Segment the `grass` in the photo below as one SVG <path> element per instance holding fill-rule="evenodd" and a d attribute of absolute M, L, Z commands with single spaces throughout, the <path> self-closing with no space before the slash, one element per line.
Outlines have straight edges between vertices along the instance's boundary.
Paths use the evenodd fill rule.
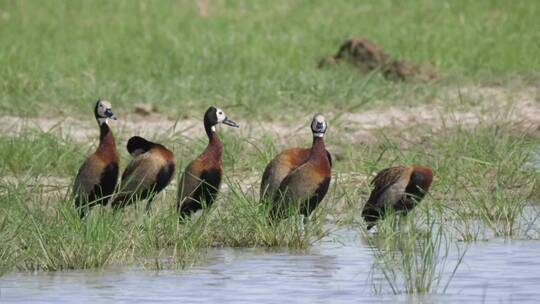
<path fill-rule="evenodd" d="M 315 63 L 324 55 L 335 52 L 342 41 L 351 36 L 367 36 L 385 48 L 394 57 L 407 58 L 414 62 L 433 62 L 442 75 L 442 84 L 459 84 L 536 83 L 540 66 L 538 56 L 540 35 L 536 29 L 539 5 L 533 2 L 509 3 L 502 1 L 461 1 L 443 2 L 430 0 L 397 2 L 363 1 L 309 2 L 279 0 L 251 3 L 240 1 L 214 1 L 208 4 L 208 16 L 201 16 L 195 1 L 96 1 L 91 3 L 52 1 L 0 1 L 0 65 L 4 67 L 0 73 L 0 112 L 21 115 L 51 115 L 79 113 L 100 96 L 108 97 L 117 108 L 131 110 L 135 102 L 154 103 L 163 113 L 172 116 L 200 113 L 212 102 L 226 108 L 235 107 L 238 114 L 266 119 L 283 117 L 286 113 L 275 113 L 275 109 L 286 106 L 294 113 L 316 105 L 321 110 L 335 109 L 347 111 L 367 102 L 371 105 L 423 103 L 439 93 L 440 85 L 388 83 L 379 77 L 359 77 L 354 71 L 344 70 L 318 71 Z"/>
<path fill-rule="evenodd" d="M 12 175 L 25 175 L 29 176 L 46 173 L 52 175 L 67 175 L 71 174 L 78 169 L 83 160 L 81 156 L 84 150 L 80 148 L 77 144 L 68 139 L 63 139 L 48 133 L 28 130 L 16 137 L 0 137 L 0 144 L 3 148 L 0 151 L 0 169 L 5 176 Z"/>
<path fill-rule="evenodd" d="M 422 217 L 422 221 L 416 221 L 414 217 L 399 218 L 399 224 L 390 217 L 378 225 L 378 234 L 374 236 L 367 236 L 368 243 L 374 250 L 375 259 L 374 268 L 374 286 L 376 294 L 384 292 L 384 281 L 394 295 L 404 293 L 408 294 L 445 293 L 452 279 L 465 257 L 466 249 L 461 248 L 457 243 L 453 243 L 444 228 L 443 216 L 441 212 L 425 209 L 426 213 Z M 456 255 L 452 251 L 453 245 L 458 256 L 454 265 L 448 266 L 450 255 Z M 375 278 L 380 275 L 384 280 Z"/>
<path fill-rule="evenodd" d="M 37 1 L 0 1 L 0 115 L 71 117 L 88 120 L 94 101 L 101 95 L 111 100 L 117 116 L 126 117 L 138 102 L 156 105 L 162 117 L 177 119 L 199 118 L 209 104 L 219 105 L 236 121 L 277 123 L 281 126 L 301 124 L 300 117 L 323 111 L 330 118 L 330 130 L 326 140 L 334 158 L 333 183 L 317 215 L 301 228 L 299 216 L 280 222 L 267 221 L 268 210 L 256 200 L 260 175 L 270 159 L 284 147 L 311 145 L 307 130 L 293 131 L 278 140 L 271 131 L 220 131 L 225 146 L 223 158 L 228 189 L 222 193 L 215 207 L 181 225 L 175 211 L 174 185 L 160 195 L 150 216 L 137 206 L 117 215 L 107 208 L 95 208 L 86 222 L 79 221 L 67 192 L 81 162 L 95 148 L 94 138 L 85 142 L 65 136 L 55 129 L 46 133 L 25 128 L 17 135 L 0 135 L 0 272 L 102 268 L 112 265 L 138 265 L 153 269 L 184 268 L 203 260 L 209 247 L 273 247 L 305 250 L 336 229 L 364 227 L 359 211 L 370 193 L 369 178 L 383 168 L 398 164 L 421 164 L 434 168 L 435 180 L 429 196 L 404 220 L 406 229 L 392 230 L 390 220 L 383 222 L 380 235 L 368 238 L 373 246 L 376 270 L 385 278 L 377 289 L 417 294 L 443 291 L 454 274 L 445 271 L 450 251 L 457 241 L 467 243 L 495 238 L 516 239 L 538 239 L 539 173 L 529 165 L 538 147 L 538 132 L 509 123 L 505 116 L 481 118 L 475 126 L 446 121 L 436 126 L 419 123 L 399 132 L 391 128 L 369 131 L 374 139 L 352 138 L 355 131 L 341 117 L 369 109 L 406 108 L 418 105 L 441 106 L 443 111 L 494 110 L 499 102 L 514 102 L 525 92 L 532 102 L 538 101 L 538 92 L 529 92 L 538 81 L 540 38 L 536 23 L 540 5 L 532 1 L 513 3 L 486 0 L 445 2 L 428 0 L 398 2 L 362 1 L 306 2 L 281 0 L 269 2 L 210 1 L 206 9 L 199 10 L 195 1 L 99 1 L 89 2 Z M 341 42 L 351 36 L 367 36 L 396 58 L 405 58 L 417 63 L 432 62 L 442 77 L 437 83 L 389 82 L 376 74 L 361 76 L 351 69 L 315 69 L 318 59 L 336 51 Z M 205 138 L 190 140 L 184 134 L 171 132 L 153 139 L 175 150 L 180 170 L 205 147 Z M 453 98 L 456 88 L 468 88 L 501 86 L 509 95 L 496 98 L 463 93 Z M 130 135 L 124 130 L 115 129 L 124 167 L 130 159 L 122 145 Z M 493 112 L 508 114 L 506 107 Z"/>
<path fill-rule="evenodd" d="M 299 216 L 280 222 L 268 221 L 268 208 L 258 203 L 258 189 L 259 175 L 271 154 L 279 148 L 264 136 L 254 145 L 252 139 L 245 139 L 231 132 L 224 132 L 224 166 L 235 168 L 235 173 L 227 177 L 226 182 L 229 190 L 221 195 L 216 207 L 184 224 L 178 224 L 173 188 L 160 196 L 150 217 L 146 215 L 142 204 L 117 215 L 107 208 L 94 208 L 86 222 L 81 222 L 72 207 L 73 202 L 65 196 L 71 182 L 68 175 L 64 187 L 50 191 L 23 179 L 18 182 L 2 182 L 0 200 L 2 239 L 0 253 L 3 257 L 1 267 L 4 271 L 21 270 L 57 270 L 87 268 L 101 268 L 114 264 L 134 264 L 152 268 L 186 267 L 201 260 L 207 248 L 217 246 L 240 247 L 272 247 L 306 249 L 336 228 L 351 226 L 357 228 L 362 201 L 367 198 L 369 188 L 365 180 L 352 175 L 341 175 L 345 172 L 363 172 L 367 174 L 396 163 L 420 163 L 433 167 L 436 174 L 431 193 L 409 217 L 416 218 L 416 213 L 441 211 L 436 222 L 447 221 L 447 230 L 438 225 L 427 238 L 422 229 L 411 228 L 399 236 L 382 234 L 378 238 L 411 251 L 412 242 L 433 242 L 448 247 L 449 240 L 474 241 L 486 237 L 465 232 L 475 230 L 479 225 L 496 237 L 500 236 L 513 239 L 528 238 L 528 230 L 535 228 L 533 220 L 526 221 L 523 214 L 538 174 L 525 166 L 535 141 L 531 134 L 523 133 L 509 126 L 504 128 L 482 125 L 474 129 L 457 128 L 440 130 L 436 134 L 425 134 L 426 138 L 430 138 L 429 149 L 421 145 L 403 145 L 397 140 L 387 138 L 374 145 L 340 146 L 347 157 L 334 161 L 335 181 L 317 215 L 302 229 Z M 442 258 L 437 251 L 431 251 L 426 265 L 409 264 L 413 267 L 429 267 L 405 270 L 422 276 L 414 279 L 416 286 L 406 286 L 405 291 L 428 292 L 434 289 L 429 286 L 440 269 L 436 266 Z M 31 158 L 24 165 L 14 161 L 14 172 L 33 173 L 38 177 L 46 171 L 31 171 L 35 168 L 55 166 L 43 162 L 48 159 L 54 161 L 56 151 L 38 142 L 34 145 L 21 145 L 34 149 L 33 154 L 46 156 Z M 184 150 L 184 157 L 195 157 L 203 146 L 202 142 Z M 51 140 L 54 146 L 63 146 L 65 140 L 50 138 L 45 133 L 42 140 Z M 400 256 L 424 253 L 398 251 Z M 401 265 L 403 267 L 411 261 L 409 256 Z M 380 255 L 387 256 L 388 249 L 384 249 Z M 77 146 L 67 151 L 81 151 Z M 164 140 L 172 143 L 175 137 Z"/>

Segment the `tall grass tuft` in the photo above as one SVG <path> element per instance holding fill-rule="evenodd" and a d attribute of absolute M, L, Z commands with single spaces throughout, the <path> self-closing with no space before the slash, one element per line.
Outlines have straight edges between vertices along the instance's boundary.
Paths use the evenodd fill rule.
<path fill-rule="evenodd" d="M 321 239 L 329 233 L 328 228 L 323 227 L 323 220 L 326 214 L 324 208 L 319 208 L 318 212 L 307 219 L 302 218 L 294 204 L 285 212 L 289 216 L 284 219 L 272 219 L 270 205 L 259 201 L 258 196 L 252 191 L 243 190 L 239 183 L 229 183 L 229 192 L 225 198 L 227 210 L 217 210 L 217 218 L 212 224 L 212 240 L 221 246 L 244 247 L 262 246 L 267 247 L 285 247 L 299 249 L 305 249 L 315 242 Z"/>
<path fill-rule="evenodd" d="M 378 235 L 367 236 L 367 240 L 374 253 L 374 261 L 372 277 L 375 292 L 380 293 L 389 288 L 393 294 L 413 294 L 444 293 L 449 285 L 464 257 L 466 251 L 455 245 L 457 252 L 457 260 L 452 267 L 447 267 L 452 250 L 453 242 L 444 229 L 443 217 L 441 211 L 431 211 L 424 209 L 425 213 L 421 221 L 412 216 L 397 218 L 393 216 L 389 216 L 378 224 Z"/>

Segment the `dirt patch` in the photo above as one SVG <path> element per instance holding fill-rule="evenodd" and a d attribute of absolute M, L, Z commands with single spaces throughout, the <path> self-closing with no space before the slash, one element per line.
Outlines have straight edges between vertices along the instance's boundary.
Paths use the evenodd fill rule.
<path fill-rule="evenodd" d="M 4 116 L 0 118 L 0 133 L 5 136 L 18 136 L 29 130 L 35 130 L 41 132 L 51 133 L 59 136 L 66 137 L 78 142 L 85 142 L 98 136 L 99 132 L 97 124 L 94 120 L 79 120 L 69 117 L 65 118 L 61 117 L 51 117 L 25 118 L 13 116 Z M 154 114 L 143 117 L 139 115 L 129 115 L 121 119 L 111 122 L 111 127 L 116 134 L 120 134 L 139 135 L 144 137 L 167 136 L 180 133 L 189 138 L 204 135 L 204 128 L 195 128 L 203 123 L 195 120 L 179 120 L 175 121 Z"/>
<path fill-rule="evenodd" d="M 155 105 L 149 104 L 136 104 L 134 108 L 134 113 L 135 113 L 142 116 L 146 116 L 150 115 L 154 113 L 158 113 L 158 109 Z"/>
<path fill-rule="evenodd" d="M 540 130 L 540 103 L 525 99 L 496 105 L 481 104 L 464 110 L 449 109 L 440 104 L 431 106 L 426 105 L 408 108 L 391 107 L 383 110 L 376 110 L 357 113 L 347 113 L 342 115 L 339 120 L 340 127 L 346 130 L 345 135 L 351 143 L 360 142 L 375 143 L 383 132 L 388 138 L 400 138 L 408 141 L 418 137 L 418 130 L 423 129 L 432 132 L 458 126 L 469 128 L 482 124 L 509 124 L 516 128 L 531 130 Z"/>
<path fill-rule="evenodd" d="M 424 81 L 432 81 L 438 78 L 436 71 L 432 65 L 417 65 L 403 59 L 391 59 L 389 55 L 380 47 L 366 38 L 361 37 L 359 38 L 352 38 L 345 41 L 340 47 L 338 51 L 335 55 L 328 55 L 319 61 L 318 67 L 321 68 L 338 64 L 345 63 L 354 66 L 360 73 L 365 74 L 378 70 L 383 74 L 386 79 L 391 80 L 400 80 L 402 81 L 416 79 Z"/>
<path fill-rule="evenodd" d="M 208 17 L 209 15 L 209 0 L 196 0 L 197 11 L 199 16 L 204 17 Z"/>
<path fill-rule="evenodd" d="M 472 128 L 480 124 L 512 124 L 523 129 L 540 129 L 540 96 L 538 88 L 526 88 L 512 91 L 507 88 L 495 87 L 466 87 L 458 90 L 454 89 L 450 90 L 444 100 L 434 100 L 432 105 L 425 105 L 413 107 L 390 107 L 358 112 L 328 112 L 326 116 L 329 120 L 328 144 L 336 159 L 342 158 L 341 152 L 346 145 L 379 143 L 382 137 L 402 139 L 404 144 L 425 140 L 423 134 L 433 134 L 457 126 Z M 196 117 L 188 117 L 177 120 L 171 120 L 157 114 L 153 113 L 147 116 L 131 114 L 111 124 L 118 138 L 117 145 L 123 145 L 128 136 L 139 135 L 151 138 L 156 137 L 202 139 L 206 136 L 201 119 Z M 96 122 L 91 119 L 82 121 L 70 117 L 28 118 L 5 116 L 0 118 L 0 131 L 3 136 L 19 136 L 29 129 L 52 133 L 84 144 L 95 145 L 99 132 Z M 259 121 L 241 122 L 241 129 L 224 130 L 255 144 L 264 137 L 270 138 L 277 146 L 286 147 L 306 144 L 311 136 L 308 124 L 310 117 L 309 113 L 302 113 L 302 118 L 295 117 L 295 120 Z M 60 197 L 68 191 L 73 177 L 49 177 L 36 178 L 10 177 L 0 178 L 0 184 L 16 184 L 25 183 L 36 188 L 36 193 L 45 193 Z M 247 177 L 241 171 L 227 175 L 244 191 L 257 194 L 260 177 L 258 174 Z M 366 176 L 351 176 L 340 173 L 340 177 L 345 180 L 362 181 Z M 167 189 L 167 197 L 174 197 L 177 180 L 173 181 Z M 226 182 L 223 186 L 223 191 L 228 192 Z"/>
<path fill-rule="evenodd" d="M 387 107 L 380 109 L 352 113 L 346 112 L 326 113 L 330 120 L 331 134 L 339 134 L 339 139 L 350 139 L 354 142 L 363 141 L 370 142 L 376 138 L 382 129 L 396 134 L 410 132 L 411 127 L 422 126 L 432 128 L 451 127 L 456 125 L 473 126 L 483 122 L 512 122 L 524 127 L 540 127 L 540 95 L 537 88 L 522 89 L 514 91 L 505 88 L 493 87 L 468 87 L 450 90 L 444 100 L 434 100 L 433 104 L 413 107 Z M 189 139 L 198 139 L 206 137 L 202 121 L 196 117 L 187 117 L 176 120 L 172 120 L 158 114 L 153 113 L 146 116 L 132 114 L 111 123 L 116 135 L 125 138 L 135 135 L 151 138 L 168 137 L 183 137 Z M 66 118 L 53 117 L 47 118 L 24 118 L 12 116 L 2 116 L 0 120 L 0 133 L 4 136 L 17 136 L 29 129 L 52 133 L 83 143 L 95 142 L 99 132 L 96 122 L 91 119 L 82 121 L 70 117 Z M 257 140 L 266 135 L 272 136 L 277 143 L 289 144 L 299 138 L 309 137 L 308 123 L 311 114 L 306 113 L 305 118 L 292 121 L 259 121 L 241 122 L 241 128 L 230 132 L 249 140 Z"/>

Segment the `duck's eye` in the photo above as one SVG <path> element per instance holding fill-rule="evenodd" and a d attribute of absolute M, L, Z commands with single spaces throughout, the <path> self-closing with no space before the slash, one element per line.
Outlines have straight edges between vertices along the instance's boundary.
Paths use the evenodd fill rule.
<path fill-rule="evenodd" d="M 219 111 L 218 114 L 221 115 L 224 113 L 221 111 Z"/>

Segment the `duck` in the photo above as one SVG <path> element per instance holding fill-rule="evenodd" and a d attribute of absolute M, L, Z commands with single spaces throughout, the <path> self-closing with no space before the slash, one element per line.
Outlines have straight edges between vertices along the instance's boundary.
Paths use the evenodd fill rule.
<path fill-rule="evenodd" d="M 271 208 L 273 216 L 284 217 L 284 207 L 294 202 L 300 202 L 299 209 L 301 214 L 307 218 L 315 209 L 324 198 L 328 190 L 331 179 L 332 158 L 330 153 L 325 148 L 324 138 L 327 128 L 327 123 L 323 115 L 317 114 L 312 118 L 311 126 L 313 141 L 311 148 L 294 148 L 285 150 L 272 159 L 265 169 L 262 177 L 260 194 L 261 200 L 271 204 Z"/>
<path fill-rule="evenodd" d="M 375 225 L 377 221 L 384 217 L 387 210 L 390 209 L 397 213 L 406 214 L 414 208 L 424 197 L 428 191 L 433 180 L 433 170 L 424 166 L 406 166 L 400 165 L 387 168 L 379 172 L 373 179 L 371 183 L 374 187 L 363 209 L 362 215 L 367 225 L 368 232 Z"/>
<path fill-rule="evenodd" d="M 223 146 L 216 131 L 217 124 L 223 124 L 231 127 L 238 128 L 239 124 L 228 118 L 223 110 L 214 106 L 210 106 L 207 110 L 204 115 L 203 119 L 205 131 L 208 138 L 208 144 L 205 150 L 195 159 L 187 165 L 181 177 L 178 188 L 177 208 L 182 220 L 199 210 L 203 208 L 203 200 L 207 207 L 210 207 L 216 199 L 221 183 L 223 171 L 222 164 L 222 152 Z"/>
<path fill-rule="evenodd" d="M 104 99 L 99 99 L 96 103 L 94 109 L 94 115 L 100 129 L 99 145 L 96 151 L 85 159 L 79 170 L 74 181 L 73 192 L 75 204 L 76 208 L 81 219 L 86 217 L 90 208 L 96 205 L 106 205 L 110 199 L 116 187 L 119 173 L 119 157 L 113 133 L 109 125 L 109 119 L 115 120 L 117 119 L 112 111 L 112 107 L 110 102 Z"/>
<path fill-rule="evenodd" d="M 126 147 L 129 154 L 133 157 L 131 161 L 125 169 L 122 175 L 119 193 L 112 202 L 113 209 L 119 209 L 132 204 L 139 200 L 143 200 L 147 199 L 146 209 L 147 213 L 151 211 L 151 205 L 157 194 L 161 192 L 171 181 L 175 174 L 176 162 L 174 153 L 161 144 L 155 143 L 139 136 L 134 136 L 129 139 Z"/>

